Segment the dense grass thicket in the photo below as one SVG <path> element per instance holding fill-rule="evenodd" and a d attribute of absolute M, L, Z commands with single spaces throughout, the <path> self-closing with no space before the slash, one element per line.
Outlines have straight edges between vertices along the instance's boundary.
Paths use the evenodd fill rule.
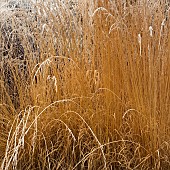
<path fill-rule="evenodd" d="M 32 3 L 30 9 L 20 7 L 0 9 L 0 169 L 4 170 L 21 169 L 31 170 L 36 169 L 68 170 L 133 169 L 162 169 L 166 170 L 170 169 L 170 31 L 169 4 L 164 0 L 157 0 L 153 1 L 139 0 L 134 1 L 128 0 L 84 0 L 70 1 L 54 0 L 52 1 Z"/>

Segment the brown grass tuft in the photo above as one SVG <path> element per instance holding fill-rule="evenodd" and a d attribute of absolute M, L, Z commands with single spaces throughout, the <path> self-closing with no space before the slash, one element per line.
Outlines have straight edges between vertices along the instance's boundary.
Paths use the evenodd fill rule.
<path fill-rule="evenodd" d="M 94 169 L 170 169 L 170 154 L 169 150 L 170 140 L 170 116 L 170 59 L 169 4 L 164 1 L 150 1 L 138 0 L 133 3 L 129 0 L 123 1 L 100 1 L 62 1 L 56 0 L 54 4 L 41 2 L 32 4 L 31 10 L 24 8 L 9 10 L 4 13 L 0 13 L 0 165 L 2 170 L 13 169 Z"/>

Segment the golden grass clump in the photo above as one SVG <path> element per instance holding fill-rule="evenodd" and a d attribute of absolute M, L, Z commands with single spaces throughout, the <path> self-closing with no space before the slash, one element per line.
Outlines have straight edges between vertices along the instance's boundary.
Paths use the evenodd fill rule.
<path fill-rule="evenodd" d="M 170 141 L 170 35 L 169 4 L 165 1 L 126 0 L 114 1 L 109 0 L 87 1 L 80 0 L 74 1 L 68 0 L 64 1 L 54 0 L 53 2 L 47 1 L 31 2 L 31 8 L 15 8 L 3 9 L 0 13 L 0 166 L 2 170 L 15 169 L 62 169 L 73 170 L 86 169 L 90 170 L 107 169 L 170 169 L 170 154 L 169 149 Z"/>

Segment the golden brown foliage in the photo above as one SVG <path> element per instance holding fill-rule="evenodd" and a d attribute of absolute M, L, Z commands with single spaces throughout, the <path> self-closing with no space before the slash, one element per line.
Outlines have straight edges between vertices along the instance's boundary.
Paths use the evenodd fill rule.
<path fill-rule="evenodd" d="M 170 51 L 170 37 L 169 6 L 164 2 L 160 3 L 156 1 L 152 2 L 140 1 L 131 2 L 130 0 L 110 1 L 101 0 L 95 1 L 86 1 L 80 0 L 76 3 L 57 1 L 54 5 L 49 4 L 37 3 L 31 11 L 21 9 L 12 11 L 4 16 L 1 13 L 0 52 L 0 138 L 0 157 L 1 169 L 94 169 L 170 169 L 170 155 L 169 151 L 170 137 Z"/>

